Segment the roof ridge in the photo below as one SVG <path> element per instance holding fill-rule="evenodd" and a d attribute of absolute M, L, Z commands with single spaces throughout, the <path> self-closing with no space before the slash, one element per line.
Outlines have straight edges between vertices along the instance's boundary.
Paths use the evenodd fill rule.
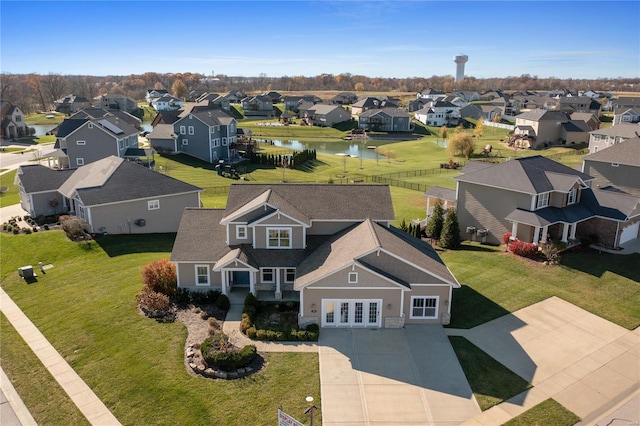
<path fill-rule="evenodd" d="M 366 217 L 365 222 L 368 226 L 370 230 L 374 240 L 375 244 L 378 249 L 381 249 L 382 247 L 381 243 L 375 229 L 374 230 L 373 223 L 370 218 Z"/>

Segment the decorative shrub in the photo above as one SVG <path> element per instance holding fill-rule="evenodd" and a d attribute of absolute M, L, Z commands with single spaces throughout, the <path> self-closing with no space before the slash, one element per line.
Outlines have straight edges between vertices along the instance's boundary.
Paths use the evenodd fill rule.
<path fill-rule="evenodd" d="M 31 234 L 32 232 L 31 228 L 23 228 L 23 233 L 26 234 Z"/>
<path fill-rule="evenodd" d="M 144 286 L 148 287 L 152 291 L 164 294 L 168 296 L 173 296 L 177 290 L 177 282 L 175 266 L 166 259 L 162 259 L 162 260 L 149 263 L 143 268 L 141 272 Z"/>
<path fill-rule="evenodd" d="M 247 313 L 243 313 L 240 325 L 240 328 L 241 332 L 246 333 L 246 329 L 247 330 L 252 326 L 252 322 L 251 319 Z"/>
<path fill-rule="evenodd" d="M 144 287 L 136 297 L 137 300 L 141 309 L 145 314 L 147 316 L 154 318 L 166 316 L 170 313 L 170 308 L 171 306 L 169 298 L 164 294 L 152 291 L 148 287 Z"/>
<path fill-rule="evenodd" d="M 226 295 L 222 294 L 217 298 L 216 303 L 217 308 L 224 311 L 228 311 L 230 308 L 230 303 L 229 299 Z"/>
<path fill-rule="evenodd" d="M 306 329 L 307 331 L 315 333 L 319 333 L 320 330 L 320 326 L 317 324 L 313 323 L 308 325 L 307 324 Z"/>
<path fill-rule="evenodd" d="M 61 220 L 61 224 L 63 229 L 67 235 L 71 240 L 76 241 L 85 239 L 88 229 L 88 224 L 80 218 L 76 217 L 66 216 L 66 220 Z"/>
<path fill-rule="evenodd" d="M 456 248 L 460 246 L 460 231 L 456 213 L 454 208 L 448 208 L 444 221 L 439 241 L 439 245 L 444 248 L 451 249 Z"/>
<path fill-rule="evenodd" d="M 504 245 L 508 245 L 511 240 L 510 240 L 512 236 L 511 232 L 506 232 L 502 237 L 502 242 Z"/>
<path fill-rule="evenodd" d="M 256 337 L 257 331 L 255 327 L 249 327 L 246 331 L 246 335 L 251 339 L 255 339 Z"/>
<path fill-rule="evenodd" d="M 207 338 L 202 344 L 200 348 L 204 361 L 210 366 L 225 371 L 230 371 L 247 366 L 254 360 L 257 354 L 257 348 L 253 345 L 247 345 L 238 351 L 229 344 L 227 336 L 222 333 L 216 333 L 215 335 Z"/>
<path fill-rule="evenodd" d="M 425 231 L 426 236 L 430 238 L 440 238 L 444 221 L 444 215 L 443 202 L 439 197 L 436 201 L 436 204 L 426 226 Z"/>
<path fill-rule="evenodd" d="M 13 231 L 14 236 L 15 235 L 19 234 L 20 231 L 19 228 L 13 228 L 12 233 Z"/>
<path fill-rule="evenodd" d="M 535 244 L 531 243 L 525 243 L 521 241 L 515 241 L 509 243 L 509 250 L 513 253 L 520 256 L 529 258 L 533 258 L 538 252 L 538 248 Z"/>

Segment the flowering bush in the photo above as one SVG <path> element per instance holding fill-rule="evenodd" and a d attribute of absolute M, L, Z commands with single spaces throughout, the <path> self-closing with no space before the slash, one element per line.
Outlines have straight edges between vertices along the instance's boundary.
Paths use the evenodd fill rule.
<path fill-rule="evenodd" d="M 513 253 L 520 256 L 524 257 L 533 258 L 538 252 L 538 248 L 535 244 L 531 243 L 525 243 L 517 240 L 513 241 L 509 244 L 509 250 Z"/>
<path fill-rule="evenodd" d="M 506 232 L 502 237 L 502 243 L 506 245 L 508 245 L 512 236 L 511 232 Z"/>

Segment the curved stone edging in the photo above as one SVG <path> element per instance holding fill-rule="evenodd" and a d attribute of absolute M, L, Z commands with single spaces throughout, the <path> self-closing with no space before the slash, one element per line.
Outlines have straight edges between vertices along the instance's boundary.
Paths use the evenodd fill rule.
<path fill-rule="evenodd" d="M 196 357 L 196 353 L 200 353 L 199 349 L 194 348 L 194 345 L 188 345 L 186 352 L 186 364 L 193 374 L 207 378 L 231 380 L 246 377 L 256 373 L 261 370 L 264 363 L 264 358 L 259 354 L 255 354 L 257 359 L 259 356 L 261 368 L 255 368 L 255 366 L 249 366 L 229 372 L 209 367 L 205 367 L 202 363 L 202 356 Z M 254 360 L 252 364 L 256 361 Z"/>

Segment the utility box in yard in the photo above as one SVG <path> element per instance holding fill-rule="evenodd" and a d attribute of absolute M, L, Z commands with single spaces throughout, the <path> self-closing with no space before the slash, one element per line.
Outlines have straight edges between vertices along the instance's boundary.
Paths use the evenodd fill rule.
<path fill-rule="evenodd" d="M 33 267 L 30 265 L 27 266 L 19 267 L 18 272 L 20 277 L 25 278 L 32 278 L 35 276 L 33 271 Z"/>

